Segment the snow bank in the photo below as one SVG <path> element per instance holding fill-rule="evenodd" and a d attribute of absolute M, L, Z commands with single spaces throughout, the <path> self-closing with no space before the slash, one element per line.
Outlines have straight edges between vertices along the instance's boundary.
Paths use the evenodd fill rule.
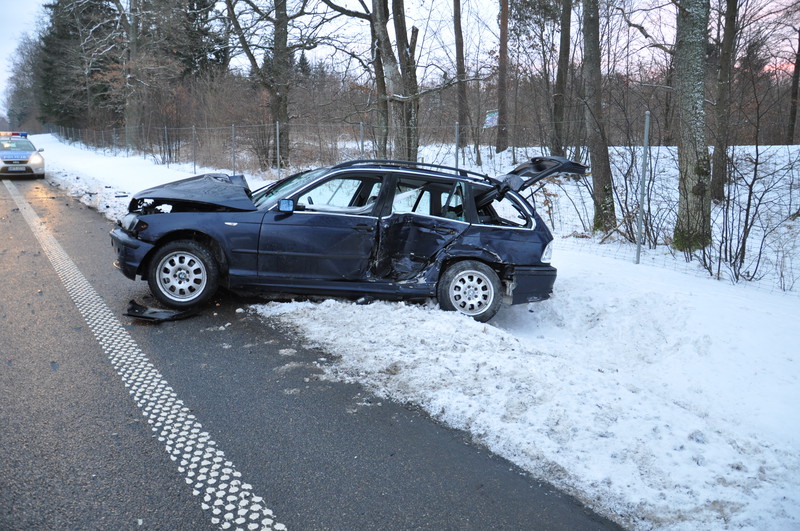
<path fill-rule="evenodd" d="M 321 346 L 335 358 L 326 369 L 329 378 L 360 382 L 382 397 L 418 404 L 440 421 L 471 433 L 475 440 L 539 477 L 571 492 L 599 511 L 632 528 L 683 530 L 708 529 L 800 529 L 800 372 L 797 324 L 800 300 L 795 294 L 771 293 L 748 284 L 732 285 L 669 269 L 682 269 L 667 255 L 658 255 L 663 267 L 635 266 L 627 260 L 599 256 L 592 245 L 578 246 L 560 239 L 563 248 L 553 256 L 560 273 L 552 299 L 526 307 L 504 308 L 489 325 L 428 306 L 380 302 L 364 306 L 342 301 L 271 303 L 251 307 L 264 319 L 276 319 L 293 326 L 309 345 Z M 159 167 L 140 157 L 113 157 L 63 144 L 42 134 L 33 141 L 46 150 L 48 178 L 115 220 L 124 213 L 131 192 L 192 175 L 192 166 Z"/>

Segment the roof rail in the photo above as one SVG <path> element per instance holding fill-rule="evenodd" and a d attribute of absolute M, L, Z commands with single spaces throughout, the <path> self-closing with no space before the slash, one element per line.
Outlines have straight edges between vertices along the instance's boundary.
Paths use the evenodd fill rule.
<path fill-rule="evenodd" d="M 409 161 L 382 159 L 360 159 L 345 162 L 338 164 L 332 167 L 337 169 L 358 166 L 374 165 L 404 168 L 413 167 L 411 168 L 429 169 L 447 172 L 451 172 L 462 177 L 471 177 L 486 181 L 493 180 L 487 175 L 472 171 L 448 166 Z"/>

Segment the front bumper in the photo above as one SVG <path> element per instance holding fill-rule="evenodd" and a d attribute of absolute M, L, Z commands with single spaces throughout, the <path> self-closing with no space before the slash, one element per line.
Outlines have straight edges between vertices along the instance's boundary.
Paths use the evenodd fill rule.
<path fill-rule="evenodd" d="M 515 267 L 512 276 L 513 280 L 511 284 L 511 304 L 520 304 L 544 300 L 550 297 L 557 275 L 557 268 L 550 266 L 540 266 L 536 267 Z"/>
<path fill-rule="evenodd" d="M 155 247 L 153 245 L 134 238 L 123 231 L 121 227 L 117 226 L 110 232 L 111 242 L 117 256 L 117 260 L 113 264 L 127 277 L 135 280 L 141 269 L 149 252 Z"/>
<path fill-rule="evenodd" d="M 39 177 L 43 177 L 45 172 L 44 165 L 20 164 L 7 164 L 0 161 L 0 175 L 12 177 L 30 176 Z"/>

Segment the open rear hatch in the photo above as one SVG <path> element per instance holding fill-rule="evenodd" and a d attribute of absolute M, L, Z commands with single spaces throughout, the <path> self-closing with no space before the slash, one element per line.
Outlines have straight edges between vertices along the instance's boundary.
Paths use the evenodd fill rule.
<path fill-rule="evenodd" d="M 584 176 L 588 168 L 581 164 L 559 156 L 534 157 L 529 161 L 522 163 L 509 173 L 501 176 L 489 179 L 495 184 L 494 188 L 481 195 L 478 199 L 478 207 L 483 206 L 498 198 L 502 198 L 508 191 L 519 192 L 526 189 L 549 176 L 557 174 L 568 174 Z"/>

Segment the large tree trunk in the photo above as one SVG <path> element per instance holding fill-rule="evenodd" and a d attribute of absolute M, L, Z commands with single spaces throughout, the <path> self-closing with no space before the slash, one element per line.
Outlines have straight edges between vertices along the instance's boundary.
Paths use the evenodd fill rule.
<path fill-rule="evenodd" d="M 504 152 L 508 147 L 508 105 L 507 101 L 508 55 L 508 36 L 509 14 L 509 0 L 500 0 L 500 32 L 497 94 L 498 100 L 498 117 L 496 143 L 496 153 Z"/>
<path fill-rule="evenodd" d="M 572 0 L 564 0 L 561 2 L 560 37 L 559 54 L 553 98 L 553 130 L 550 145 L 550 151 L 552 155 L 565 156 L 564 139 L 565 114 L 567 81 L 570 57 Z"/>
<path fill-rule="evenodd" d="M 679 129 L 678 142 L 679 190 L 678 214 L 672 243 L 676 249 L 688 252 L 706 247 L 711 243 L 711 217 L 710 164 L 705 134 L 704 88 L 707 30 L 710 9 L 709 0 L 683 0 L 678 9 L 675 55 L 677 86 Z"/>
<path fill-rule="evenodd" d="M 272 162 L 275 166 L 286 164 L 289 153 L 290 130 L 289 123 L 289 79 L 291 72 L 291 52 L 288 46 L 288 27 L 289 19 L 287 9 L 287 0 L 275 0 L 274 38 L 271 71 L 266 74 L 271 80 L 268 86 L 270 94 L 270 108 L 273 121 L 279 125 L 279 135 L 276 135 L 276 143 L 273 148 Z"/>
<path fill-rule="evenodd" d="M 377 135 L 377 152 L 376 154 L 378 159 L 388 159 L 387 153 L 390 123 L 389 122 L 389 107 L 388 100 L 386 96 L 387 92 L 384 70 L 380 49 L 377 45 L 377 39 L 374 24 L 374 19 L 370 19 L 373 48 L 373 66 L 376 83 L 377 103 L 376 101 L 377 126 L 378 130 Z"/>
<path fill-rule="evenodd" d="M 616 225 L 613 188 L 605 123 L 602 102 L 602 81 L 600 47 L 600 36 L 598 0 L 585 0 L 583 25 L 585 58 L 584 65 L 586 76 L 585 84 L 586 104 L 586 118 L 594 199 L 594 216 L 593 229 L 607 232 L 613 230 Z"/>
<path fill-rule="evenodd" d="M 733 52 L 737 30 L 738 0 L 727 0 L 724 29 L 720 52 L 720 61 L 717 85 L 717 92 L 716 105 L 714 110 L 717 127 L 712 167 L 711 186 L 710 193 L 713 200 L 723 201 L 725 195 L 724 191 L 727 178 L 730 115 L 730 103 L 731 81 L 733 62 Z"/>
<path fill-rule="evenodd" d="M 399 150 L 404 160 L 417 161 L 419 146 L 419 131 L 418 127 L 419 115 L 419 90 L 416 69 L 415 53 L 418 34 L 418 27 L 412 27 L 410 41 L 408 35 L 405 14 L 404 0 L 392 0 L 392 11 L 397 42 L 396 45 L 403 89 L 401 101 L 398 102 L 398 107 L 401 118 L 401 131 L 398 136 L 402 138 L 402 143 Z"/>
<path fill-rule="evenodd" d="M 467 144 L 467 128 L 468 114 L 467 97 L 466 74 L 464 51 L 463 35 L 461 21 L 461 0 L 453 0 L 454 8 L 454 26 L 456 54 L 457 98 L 457 104 L 458 108 L 457 112 L 458 122 L 460 126 L 458 130 L 457 147 L 464 148 Z"/>
<path fill-rule="evenodd" d="M 389 18 L 388 0 L 373 0 L 373 7 L 372 16 L 374 21 L 375 37 L 382 64 L 386 91 L 378 96 L 386 99 L 390 109 L 390 113 L 394 120 L 394 125 L 396 130 L 395 153 L 395 158 L 405 158 L 406 143 L 403 124 L 404 120 L 404 114 L 402 105 L 403 81 L 398 63 L 393 50 L 387 27 Z"/>

